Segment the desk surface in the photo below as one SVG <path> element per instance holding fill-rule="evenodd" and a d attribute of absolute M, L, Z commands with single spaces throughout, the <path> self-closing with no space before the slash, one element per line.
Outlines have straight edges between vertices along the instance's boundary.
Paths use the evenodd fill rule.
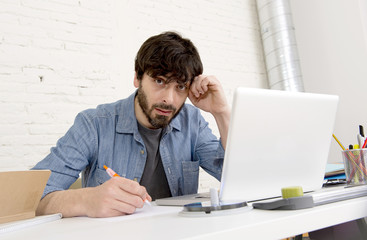
<path fill-rule="evenodd" d="M 367 197 L 358 198 L 301 210 L 287 211 L 282 210 L 272 211 L 252 209 L 231 214 L 223 215 L 209 215 L 202 217 L 187 217 L 179 215 L 181 208 L 163 207 L 171 210 L 163 214 L 151 215 L 146 215 L 143 217 L 127 218 L 121 217 L 112 221 L 108 219 L 93 219 L 84 217 L 70 218 L 63 219 L 31 227 L 15 232 L 6 233 L 0 236 L 2 240 L 11 239 L 66 239 L 70 240 L 75 239 L 86 239 L 90 240 L 95 239 L 114 239 L 118 238 L 131 239 L 184 239 L 188 238 L 203 239 L 230 239 L 241 236 L 242 239 L 280 239 L 342 223 L 367 216 Z M 152 208 L 158 208 L 158 206 L 152 206 Z"/>

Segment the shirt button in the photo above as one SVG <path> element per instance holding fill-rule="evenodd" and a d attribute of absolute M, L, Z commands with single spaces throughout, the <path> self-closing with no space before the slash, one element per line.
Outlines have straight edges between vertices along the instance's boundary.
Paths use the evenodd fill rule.
<path fill-rule="evenodd" d="M 144 150 L 139 151 L 142 153 L 140 154 L 144 154 Z"/>
<path fill-rule="evenodd" d="M 137 182 L 138 179 L 136 178 L 134 178 L 133 181 Z"/>

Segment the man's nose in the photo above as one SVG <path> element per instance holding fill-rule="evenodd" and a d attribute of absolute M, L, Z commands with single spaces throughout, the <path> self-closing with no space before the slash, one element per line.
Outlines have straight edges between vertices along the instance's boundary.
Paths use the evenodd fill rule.
<path fill-rule="evenodd" d="M 163 102 L 167 104 L 172 104 L 174 100 L 174 91 L 173 87 L 169 87 L 165 89 L 163 98 Z"/>

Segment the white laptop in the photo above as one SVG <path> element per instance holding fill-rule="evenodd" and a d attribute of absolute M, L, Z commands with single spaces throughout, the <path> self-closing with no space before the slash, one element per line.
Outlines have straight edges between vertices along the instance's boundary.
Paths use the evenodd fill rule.
<path fill-rule="evenodd" d="M 305 192 L 317 190 L 322 187 L 333 130 L 335 116 L 339 97 L 332 95 L 316 94 L 263 89 L 245 88 L 236 88 L 233 100 L 232 111 L 224 161 L 219 199 L 223 203 L 230 202 L 253 201 L 281 196 L 281 188 L 292 186 L 301 186 Z M 207 200 L 207 194 L 194 195 L 177 197 L 156 200 L 157 205 L 180 205 Z"/>

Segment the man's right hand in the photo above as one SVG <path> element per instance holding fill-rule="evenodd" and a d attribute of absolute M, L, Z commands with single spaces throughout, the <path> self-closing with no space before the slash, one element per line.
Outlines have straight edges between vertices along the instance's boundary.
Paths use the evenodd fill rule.
<path fill-rule="evenodd" d="M 135 212 L 136 208 L 142 208 L 144 204 L 145 199 L 151 200 L 151 198 L 144 187 L 140 185 L 136 182 L 125 178 L 119 177 L 114 177 L 109 180 L 103 184 L 99 186 L 94 188 L 90 188 L 88 194 L 84 198 L 87 216 L 92 217 L 105 217 L 118 216 L 127 214 L 131 214 Z"/>
<path fill-rule="evenodd" d="M 37 210 L 37 215 L 51 214 L 60 212 L 65 217 L 81 216 L 98 217 L 106 217 L 119 216 L 133 213 L 138 208 L 142 208 L 145 200 L 151 201 L 151 198 L 144 187 L 140 185 L 136 182 L 122 177 L 113 177 L 100 186 L 94 187 L 53 192 L 47 195 L 41 200 Z"/>

